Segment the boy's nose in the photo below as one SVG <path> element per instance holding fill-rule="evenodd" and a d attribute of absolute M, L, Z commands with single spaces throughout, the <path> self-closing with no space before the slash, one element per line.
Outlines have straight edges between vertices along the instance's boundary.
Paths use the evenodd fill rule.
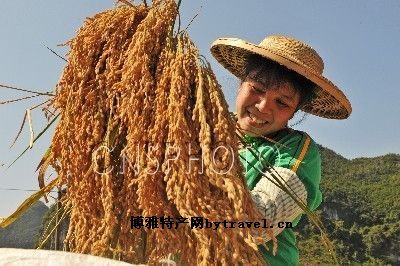
<path fill-rule="evenodd" d="M 269 114 L 273 111 L 272 110 L 271 108 L 272 106 L 271 101 L 269 96 L 268 98 L 268 92 L 265 93 L 265 94 L 261 96 L 255 106 L 259 111 L 260 113 Z"/>

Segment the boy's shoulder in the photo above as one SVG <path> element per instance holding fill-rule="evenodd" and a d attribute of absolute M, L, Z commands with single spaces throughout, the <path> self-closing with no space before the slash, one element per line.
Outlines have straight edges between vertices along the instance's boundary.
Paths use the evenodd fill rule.
<path fill-rule="evenodd" d="M 320 157 L 320 153 L 319 148 L 317 144 L 311 136 L 307 133 L 299 130 L 289 129 L 289 134 L 279 142 L 283 145 L 281 145 L 280 151 L 283 152 L 289 153 L 292 157 L 303 160 L 311 158 L 315 159 Z"/>

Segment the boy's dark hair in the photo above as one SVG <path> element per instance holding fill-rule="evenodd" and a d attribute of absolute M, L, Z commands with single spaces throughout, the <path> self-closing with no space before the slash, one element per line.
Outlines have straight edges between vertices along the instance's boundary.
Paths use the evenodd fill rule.
<path fill-rule="evenodd" d="M 265 58 L 256 54 L 253 54 L 248 57 L 245 76 L 244 78 L 248 77 L 257 81 L 263 84 L 266 88 L 271 87 L 280 86 L 287 83 L 291 85 L 295 90 L 299 92 L 300 96 L 300 101 L 297 110 L 311 101 L 314 95 L 314 89 L 315 85 L 310 81 L 296 72 L 285 67 L 276 62 Z M 251 76 L 248 75 L 253 72 Z"/>

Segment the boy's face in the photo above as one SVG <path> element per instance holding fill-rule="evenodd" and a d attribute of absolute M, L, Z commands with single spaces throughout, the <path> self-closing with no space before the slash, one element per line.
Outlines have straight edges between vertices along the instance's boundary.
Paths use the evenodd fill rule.
<path fill-rule="evenodd" d="M 300 95 L 296 90 L 287 84 L 284 84 L 278 87 L 266 88 L 262 83 L 247 77 L 243 83 L 242 81 L 236 100 L 236 107 L 239 127 L 246 132 L 246 134 L 253 136 L 263 136 L 271 134 L 280 130 L 287 126 L 288 120 L 292 118 L 300 101 Z"/>

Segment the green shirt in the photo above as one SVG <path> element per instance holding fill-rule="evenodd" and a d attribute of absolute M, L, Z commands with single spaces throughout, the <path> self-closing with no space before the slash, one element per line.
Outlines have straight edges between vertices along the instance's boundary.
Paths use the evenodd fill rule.
<path fill-rule="evenodd" d="M 319 151 L 316 144 L 306 133 L 289 129 L 284 129 L 277 134 L 274 138 L 279 144 L 273 143 L 262 138 L 258 138 L 246 136 L 245 139 L 248 145 L 251 145 L 257 152 L 257 158 L 245 148 L 240 151 L 241 159 L 246 171 L 245 175 L 248 187 L 251 191 L 262 177 L 260 173 L 268 165 L 287 168 L 295 172 L 305 186 L 307 193 L 307 206 L 312 210 L 318 207 L 322 200 L 322 195 L 319 188 L 321 173 L 321 161 Z M 272 253 L 272 245 L 271 240 L 265 244 L 270 250 L 266 250 L 263 246 L 258 246 L 263 257 L 268 264 L 273 266 L 278 265 L 299 265 L 299 253 L 296 244 L 296 238 L 292 229 L 288 228 L 283 230 L 280 234 L 276 236 L 278 244 L 277 253 L 275 257 Z M 297 225 L 301 216 L 292 221 L 293 226 Z"/>

